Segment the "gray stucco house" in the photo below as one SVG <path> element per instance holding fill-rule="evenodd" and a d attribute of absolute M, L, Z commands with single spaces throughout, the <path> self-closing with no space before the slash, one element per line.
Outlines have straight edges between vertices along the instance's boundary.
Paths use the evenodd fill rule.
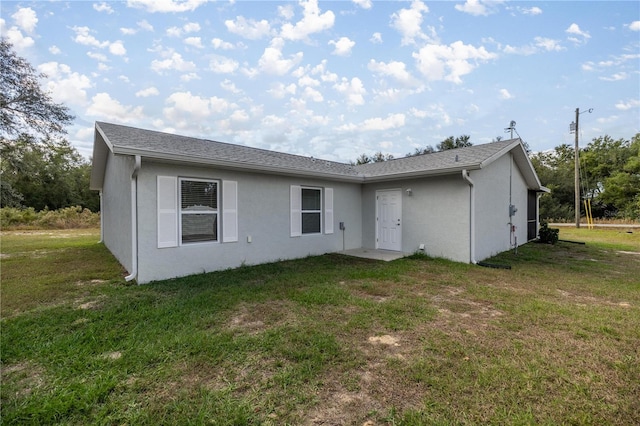
<path fill-rule="evenodd" d="M 534 239 L 538 231 L 538 195 L 546 190 L 541 184 L 520 140 L 515 139 L 383 162 L 357 166 L 101 122 L 95 124 L 91 188 L 101 192 L 101 239 L 129 273 L 127 279 L 141 283 L 240 266 L 362 248 L 412 253 L 420 250 L 429 255 L 461 262 L 476 262 Z"/>

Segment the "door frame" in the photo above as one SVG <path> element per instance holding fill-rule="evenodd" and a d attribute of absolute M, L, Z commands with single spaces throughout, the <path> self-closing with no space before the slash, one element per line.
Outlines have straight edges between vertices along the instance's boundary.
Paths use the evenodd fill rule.
<path fill-rule="evenodd" d="M 397 251 L 402 252 L 402 229 L 403 225 L 402 196 L 402 192 L 403 192 L 401 188 L 393 188 L 389 189 L 383 189 L 375 191 L 375 248 L 383 250 Z M 398 248 L 397 250 L 386 248 L 380 248 L 380 230 L 381 224 L 379 218 L 380 217 L 379 204 L 380 200 L 379 197 L 381 193 L 391 193 L 395 191 L 398 195 L 398 202 L 400 226 L 400 231 L 398 234 L 398 242 L 397 244 Z"/>

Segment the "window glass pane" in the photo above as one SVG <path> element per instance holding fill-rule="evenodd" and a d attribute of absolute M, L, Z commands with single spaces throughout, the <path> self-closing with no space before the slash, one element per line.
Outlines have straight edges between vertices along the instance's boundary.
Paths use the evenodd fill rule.
<path fill-rule="evenodd" d="M 321 210 L 321 191 L 318 189 L 314 189 L 302 188 L 302 210 Z"/>
<path fill-rule="evenodd" d="M 217 214 L 182 214 L 182 242 L 217 241 Z"/>
<path fill-rule="evenodd" d="M 217 210 L 217 182 L 211 182 L 199 181 L 181 180 L 181 208 L 184 210 L 209 210 L 213 211 Z"/>
<path fill-rule="evenodd" d="M 302 212 L 302 234 L 315 233 L 321 233 L 321 213 L 308 213 Z"/>

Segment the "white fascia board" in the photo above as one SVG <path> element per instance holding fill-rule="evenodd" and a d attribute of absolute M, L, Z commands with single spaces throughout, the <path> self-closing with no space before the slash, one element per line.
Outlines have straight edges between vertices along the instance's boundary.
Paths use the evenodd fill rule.
<path fill-rule="evenodd" d="M 446 168 L 430 170 L 423 170 L 390 174 L 371 176 L 363 175 L 363 183 L 369 183 L 385 181 L 402 180 L 414 178 L 440 176 L 460 173 L 463 169 L 470 170 L 477 170 L 481 168 L 481 164 L 474 164 L 472 165 L 458 166 L 451 168 Z"/>
<path fill-rule="evenodd" d="M 215 160 L 187 155 L 158 153 L 154 151 L 136 149 L 124 147 L 114 147 L 114 153 L 133 156 L 138 155 L 150 161 L 188 165 L 212 166 L 227 169 L 240 171 L 295 176 L 317 177 L 328 180 L 354 182 L 362 182 L 362 177 L 357 175 L 351 176 L 315 171 L 294 169 L 282 167 L 262 165 L 258 165 L 247 163 L 224 160 Z"/>

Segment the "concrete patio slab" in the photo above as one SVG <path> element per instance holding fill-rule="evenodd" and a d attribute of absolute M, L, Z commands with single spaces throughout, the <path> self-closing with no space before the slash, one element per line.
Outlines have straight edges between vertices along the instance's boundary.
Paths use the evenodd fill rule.
<path fill-rule="evenodd" d="M 385 250 L 367 249 L 361 248 L 356 249 L 352 249 L 339 252 L 341 254 L 357 257 L 385 261 L 390 261 L 399 259 L 408 255 L 401 252 Z"/>

